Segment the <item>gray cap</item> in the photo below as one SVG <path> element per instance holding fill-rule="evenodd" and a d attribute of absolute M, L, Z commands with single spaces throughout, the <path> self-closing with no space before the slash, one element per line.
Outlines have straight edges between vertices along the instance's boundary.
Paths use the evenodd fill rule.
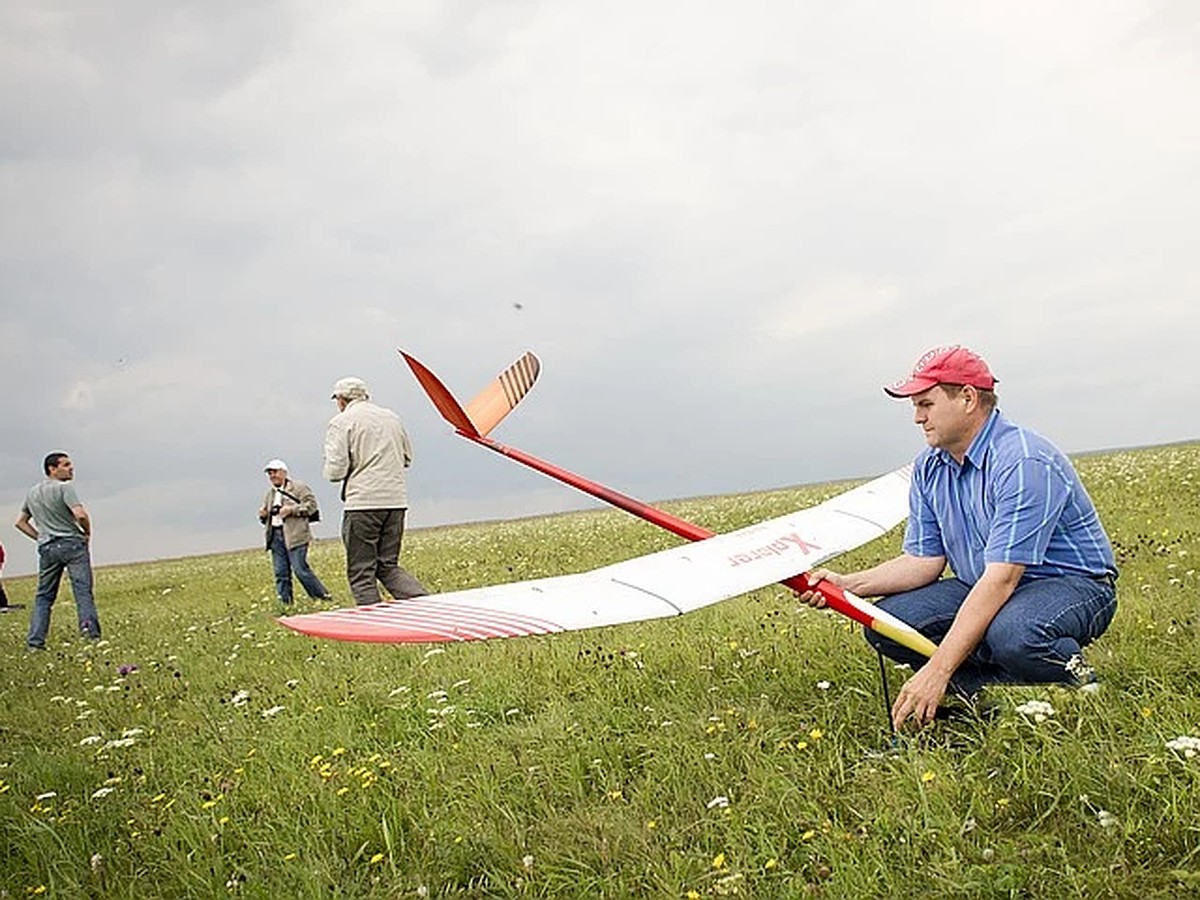
<path fill-rule="evenodd" d="M 366 383 L 360 378 L 349 376 L 340 379 L 334 384 L 331 399 L 341 398 L 349 400 L 367 399 L 369 395 Z"/>

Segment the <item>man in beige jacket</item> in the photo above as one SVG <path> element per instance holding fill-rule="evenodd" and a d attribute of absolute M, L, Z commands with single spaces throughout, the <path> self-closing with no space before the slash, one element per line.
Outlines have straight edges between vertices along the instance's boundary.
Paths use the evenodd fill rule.
<path fill-rule="evenodd" d="M 412 462 L 411 444 L 399 417 L 394 412 L 370 402 L 366 385 L 360 378 L 348 377 L 336 381 L 332 395 L 340 411 L 328 422 L 324 446 L 324 478 L 341 483 L 344 506 L 342 529 L 350 590 L 358 606 L 381 602 L 378 581 L 399 601 L 428 593 L 421 583 L 398 564 L 408 502 L 404 471 Z"/>
<path fill-rule="evenodd" d="M 311 538 L 310 522 L 318 517 L 318 504 L 310 486 L 289 477 L 286 463 L 277 458 L 269 461 L 264 470 L 271 485 L 259 510 L 259 520 L 264 525 L 266 546 L 271 553 L 278 598 L 282 604 L 292 604 L 293 596 L 292 574 L 294 573 L 310 597 L 321 600 L 331 600 L 329 592 L 307 562 L 307 551 Z"/>

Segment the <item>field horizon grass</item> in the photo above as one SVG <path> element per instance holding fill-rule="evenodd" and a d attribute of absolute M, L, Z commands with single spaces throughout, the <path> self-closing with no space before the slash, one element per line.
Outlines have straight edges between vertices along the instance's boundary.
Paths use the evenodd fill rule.
<path fill-rule="evenodd" d="M 1075 456 L 1075 461 L 1114 542 L 1121 570 L 1115 623 L 1087 653 L 1103 682 L 1095 694 L 1039 685 L 988 689 L 995 717 L 958 719 L 893 739 L 886 725 L 878 659 L 846 619 L 800 606 L 783 587 L 767 588 L 682 617 L 544 637 L 462 644 L 387 646 L 318 641 L 279 626 L 269 561 L 258 549 L 102 567 L 95 572 L 104 641 L 78 641 L 69 586 L 59 594 L 46 653 L 24 652 L 29 609 L 0 616 L 0 688 L 5 712 L 0 724 L 0 897 L 103 897 L 1161 897 L 1200 896 L 1200 649 L 1195 561 L 1200 552 L 1200 442 Z M 402 562 L 434 591 L 573 572 L 679 544 L 680 540 L 615 510 L 414 530 L 406 539 Z M 720 532 L 821 501 L 851 482 L 663 503 L 673 513 Z M 340 544 L 321 540 L 310 552 L 314 568 L 348 605 Z M 845 570 L 886 559 L 900 546 L 899 530 L 832 563 Z M 32 603 L 33 577 L 5 579 L 14 602 Z M 885 669 L 892 695 L 907 675 L 889 664 Z"/>

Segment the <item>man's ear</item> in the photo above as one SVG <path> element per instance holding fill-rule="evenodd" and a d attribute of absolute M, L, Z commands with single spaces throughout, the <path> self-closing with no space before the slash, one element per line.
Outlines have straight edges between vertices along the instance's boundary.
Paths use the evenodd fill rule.
<path fill-rule="evenodd" d="M 970 411 L 979 406 L 980 400 L 978 389 L 972 385 L 962 385 L 962 392 L 967 405 L 967 411 Z"/>

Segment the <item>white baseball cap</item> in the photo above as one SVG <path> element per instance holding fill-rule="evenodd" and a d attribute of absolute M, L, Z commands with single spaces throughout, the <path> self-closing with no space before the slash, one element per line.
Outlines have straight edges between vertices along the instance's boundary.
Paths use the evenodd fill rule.
<path fill-rule="evenodd" d="M 340 378 L 334 385 L 332 392 L 331 399 L 342 398 L 348 400 L 365 399 L 369 396 L 366 383 L 362 379 L 351 376 Z"/>
<path fill-rule="evenodd" d="M 288 471 L 288 466 L 284 461 L 278 458 L 274 458 L 269 460 L 264 467 L 264 471 L 279 470 Z"/>

